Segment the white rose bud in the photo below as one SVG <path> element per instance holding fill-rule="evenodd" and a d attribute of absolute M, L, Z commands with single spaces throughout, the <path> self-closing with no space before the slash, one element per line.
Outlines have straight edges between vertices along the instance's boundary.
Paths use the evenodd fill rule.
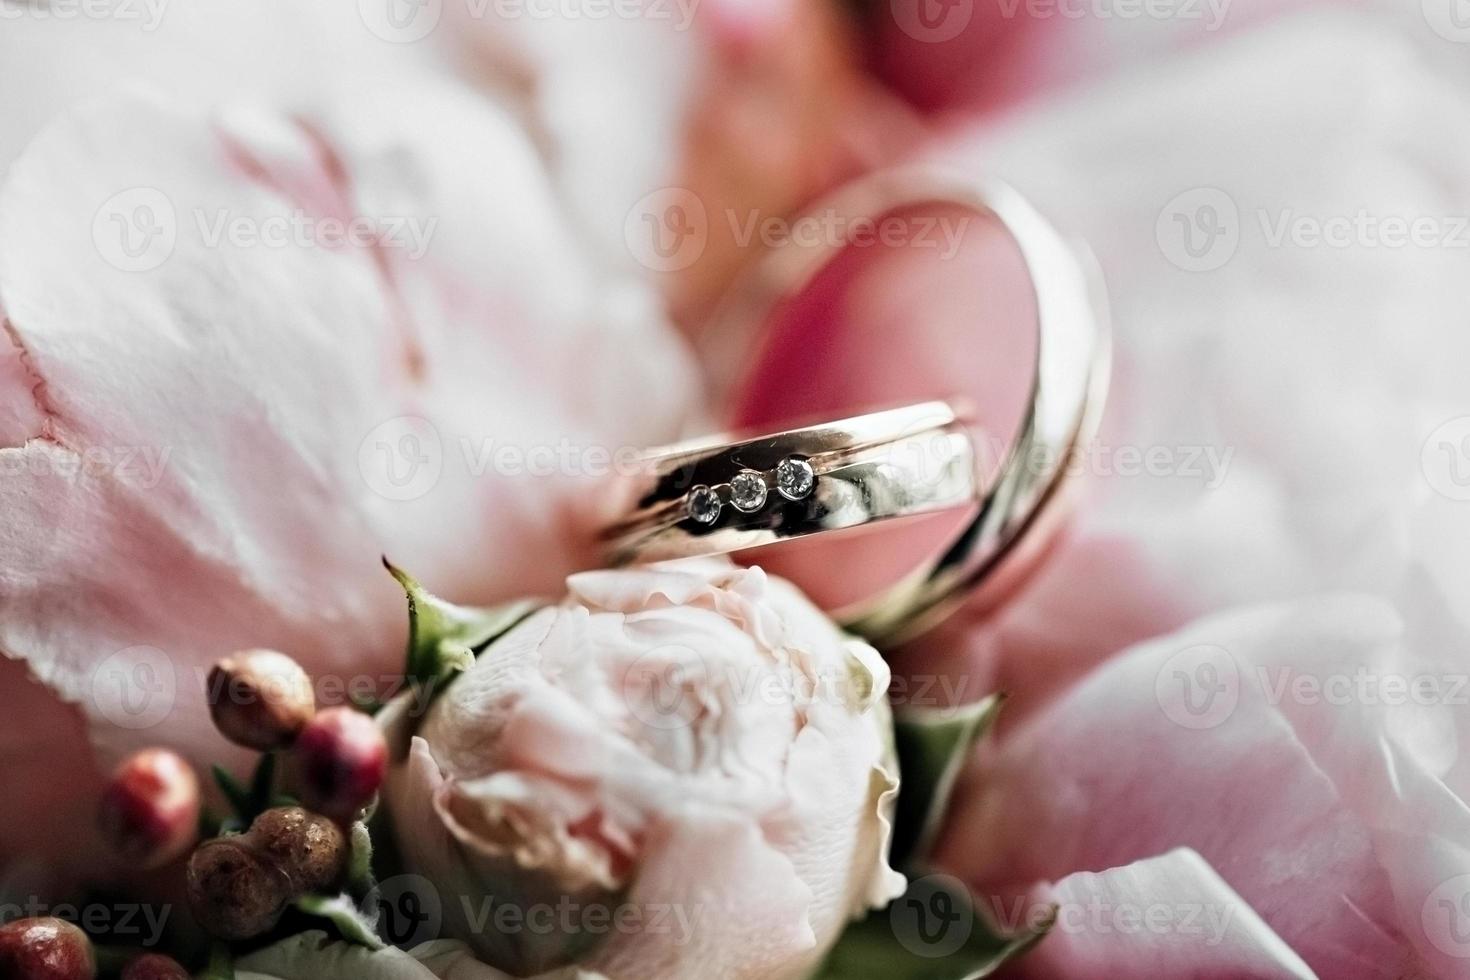
<path fill-rule="evenodd" d="M 888 866 L 889 817 L 897 781 L 886 700 L 889 670 L 872 647 L 845 634 L 791 585 L 762 572 L 712 560 L 575 575 L 566 600 L 527 619 L 493 644 L 435 703 L 405 757 L 395 763 L 384 798 L 411 869 L 436 884 L 445 931 L 466 942 L 490 965 L 524 975 L 574 962 L 583 969 L 625 978 L 796 978 L 813 970 L 848 922 L 900 894 L 904 880 Z"/>

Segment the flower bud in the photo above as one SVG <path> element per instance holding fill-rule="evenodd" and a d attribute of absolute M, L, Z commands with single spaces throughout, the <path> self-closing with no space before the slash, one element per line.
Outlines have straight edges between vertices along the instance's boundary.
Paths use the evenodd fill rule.
<path fill-rule="evenodd" d="M 190 974 L 185 968 L 172 958 L 159 954 L 147 954 L 130 961 L 121 973 L 120 980 L 190 980 Z"/>
<path fill-rule="evenodd" d="M 371 717 L 352 709 L 343 707 L 329 709 L 316 716 L 301 732 L 294 746 L 301 798 L 308 808 L 345 822 L 350 820 L 375 797 L 384 780 L 387 763 L 387 749 L 382 733 Z"/>
<path fill-rule="evenodd" d="M 99 826 L 104 838 L 120 857 L 145 869 L 163 865 L 185 853 L 196 839 L 200 807 L 200 789 L 197 777 L 187 762 L 176 753 L 163 749 L 146 749 L 129 757 L 116 770 L 102 796 L 99 808 Z"/>
<path fill-rule="evenodd" d="M 77 926 L 56 918 L 26 918 L 9 923 L 0 928 L 0 980 L 93 980 L 96 972 L 94 955 L 89 940 Z"/>
<path fill-rule="evenodd" d="M 288 876 L 274 861 L 239 836 L 218 839 L 205 843 L 191 856 L 187 871 L 187 890 L 189 906 L 198 924 L 213 936 L 230 941 L 250 939 L 268 931 L 276 924 L 295 891 Z"/>
<path fill-rule="evenodd" d="M 246 837 L 251 845 L 276 862 L 288 874 L 297 893 L 334 891 L 345 871 L 349 858 L 350 847 L 346 836 L 338 825 L 331 820 L 297 807 L 283 807 L 264 811 L 252 824 Z"/>
<path fill-rule="evenodd" d="M 288 746 L 315 714 L 315 699 L 310 678 L 294 660 L 284 654 L 269 650 L 247 650 L 219 661 L 211 671 L 207 683 L 212 718 L 219 731 L 232 742 L 259 751 L 267 751 Z"/>

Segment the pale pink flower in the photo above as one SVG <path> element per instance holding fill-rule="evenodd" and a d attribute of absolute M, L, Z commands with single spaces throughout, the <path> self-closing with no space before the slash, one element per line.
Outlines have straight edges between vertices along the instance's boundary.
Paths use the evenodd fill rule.
<path fill-rule="evenodd" d="M 469 943 L 485 962 L 522 974 L 565 963 L 580 940 L 601 940 L 576 961 L 589 970 L 619 977 L 800 978 L 813 969 L 847 922 L 899 894 L 904 879 L 887 866 L 889 815 L 896 782 L 886 701 L 888 668 L 870 646 L 843 634 L 794 587 L 759 571 L 713 560 L 633 570 L 589 572 L 570 577 L 566 601 L 531 616 L 489 647 L 434 705 L 384 795 L 408 868 L 434 883 L 448 933 Z M 643 927 L 591 935 L 500 930 L 489 924 L 495 903 L 556 908 L 565 898 L 577 908 L 607 905 L 616 921 L 631 909 Z M 651 918 L 658 908 L 673 913 L 660 928 Z"/>

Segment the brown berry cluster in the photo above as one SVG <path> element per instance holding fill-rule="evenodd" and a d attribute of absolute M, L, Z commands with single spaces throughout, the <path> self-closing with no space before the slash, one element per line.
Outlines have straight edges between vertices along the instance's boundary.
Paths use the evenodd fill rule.
<path fill-rule="evenodd" d="M 344 831 L 332 820 L 296 807 L 281 807 L 268 810 L 255 819 L 246 833 L 217 838 L 202 845 L 190 858 L 187 874 L 188 897 L 191 910 L 199 925 L 217 938 L 233 941 L 254 938 L 273 928 L 291 901 L 309 893 L 334 891 L 340 884 L 348 864 L 350 847 Z"/>
<path fill-rule="evenodd" d="M 206 691 L 214 725 L 230 742 L 268 755 L 260 771 L 267 774 L 248 808 L 236 804 L 236 829 L 248 821 L 248 828 L 199 843 L 202 792 L 199 778 L 179 753 L 152 747 L 128 757 L 113 774 L 99 803 L 99 827 L 117 857 L 137 869 L 165 866 L 187 855 L 186 882 L 190 908 L 198 925 L 220 940 L 237 941 L 259 937 L 274 927 L 292 901 L 309 894 L 334 894 L 342 886 L 351 858 L 350 827 L 374 801 L 386 775 L 388 750 L 373 718 L 348 706 L 318 710 L 310 677 L 290 656 L 271 650 L 247 650 L 219 660 L 208 677 Z M 96 975 L 95 955 L 87 936 L 74 926 L 58 919 L 32 918 L 0 927 L 0 980 L 89 980 Z M 122 972 L 124 980 L 160 980 L 189 976 L 176 961 L 151 953 L 130 961 Z M 291 791 L 303 806 L 275 794 L 274 777 L 276 752 L 289 766 Z"/>
<path fill-rule="evenodd" d="M 207 682 L 211 715 L 218 730 L 234 743 L 257 751 L 286 753 L 301 806 L 275 806 L 255 816 L 246 832 L 219 837 L 202 844 L 189 859 L 187 874 L 189 904 L 198 923 L 212 935 L 231 942 L 253 938 L 272 929 L 291 901 L 311 893 L 333 893 L 340 887 L 351 855 L 347 828 L 375 798 L 387 773 L 387 750 L 381 733 L 371 717 L 347 706 L 317 710 L 311 679 L 292 658 L 272 650 L 248 650 L 224 659 L 213 668 Z"/>

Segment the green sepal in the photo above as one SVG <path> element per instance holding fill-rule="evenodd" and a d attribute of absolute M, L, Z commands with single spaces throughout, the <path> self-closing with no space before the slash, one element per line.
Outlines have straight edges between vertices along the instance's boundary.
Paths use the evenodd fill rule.
<path fill-rule="evenodd" d="M 471 665 L 477 653 L 545 603 L 523 600 L 489 608 L 460 606 L 440 599 L 427 592 L 416 580 L 384 558 L 384 565 L 405 590 L 409 612 L 409 639 L 404 678 L 409 685 L 436 688 L 451 676 Z"/>
<path fill-rule="evenodd" d="M 250 802 L 252 818 L 270 808 L 274 794 L 277 768 L 277 758 L 275 752 L 268 752 L 262 755 L 252 779 L 250 794 Z"/>
<path fill-rule="evenodd" d="M 207 840 L 214 837 L 220 836 L 223 820 L 207 806 L 201 806 L 198 821 L 198 837 L 202 840 Z"/>
<path fill-rule="evenodd" d="M 349 835 L 350 846 L 346 888 L 349 893 L 359 898 L 370 893 L 376 884 L 373 872 L 373 840 L 367 824 L 363 819 L 352 824 Z"/>
<path fill-rule="evenodd" d="M 1012 936 L 998 935 L 974 908 L 968 892 L 960 881 L 943 875 L 930 875 L 911 881 L 909 891 L 890 905 L 849 926 L 811 980 L 889 980 L 898 976 L 910 980 L 977 980 L 991 975 L 1001 966 L 1025 952 L 1048 932 L 1055 920 L 1056 907 L 1049 907 L 1032 929 Z"/>
<path fill-rule="evenodd" d="M 385 949 L 385 944 L 377 934 L 376 923 L 367 917 L 349 895 L 344 893 L 334 896 L 310 894 L 297 898 L 292 904 L 294 908 L 307 915 L 323 919 L 329 922 L 343 939 L 372 950 Z"/>
<path fill-rule="evenodd" d="M 282 805 L 279 800 L 284 799 L 275 792 L 277 763 L 275 753 L 267 752 L 261 756 L 248 786 L 241 782 L 222 766 L 214 765 L 211 770 L 214 781 L 229 804 L 232 812 L 218 823 L 218 833 L 238 832 L 248 828 L 255 818 L 273 806 Z"/>
<path fill-rule="evenodd" d="M 953 708 L 916 708 L 911 706 L 895 710 L 895 744 L 902 778 L 896 811 L 892 863 L 899 868 L 924 862 L 941 826 L 957 779 L 977 744 L 993 724 L 1006 696 L 998 693 L 976 703 Z"/>
<path fill-rule="evenodd" d="M 251 795 L 249 790 L 243 785 L 225 768 L 216 764 L 211 771 L 215 782 L 231 807 L 233 820 L 248 825 L 251 819 Z M 230 818 L 226 818 L 225 823 L 230 822 Z"/>
<path fill-rule="evenodd" d="M 232 955 L 228 946 L 221 942 L 217 942 L 211 948 L 210 957 L 207 965 L 197 976 L 197 980 L 235 980 Z"/>

